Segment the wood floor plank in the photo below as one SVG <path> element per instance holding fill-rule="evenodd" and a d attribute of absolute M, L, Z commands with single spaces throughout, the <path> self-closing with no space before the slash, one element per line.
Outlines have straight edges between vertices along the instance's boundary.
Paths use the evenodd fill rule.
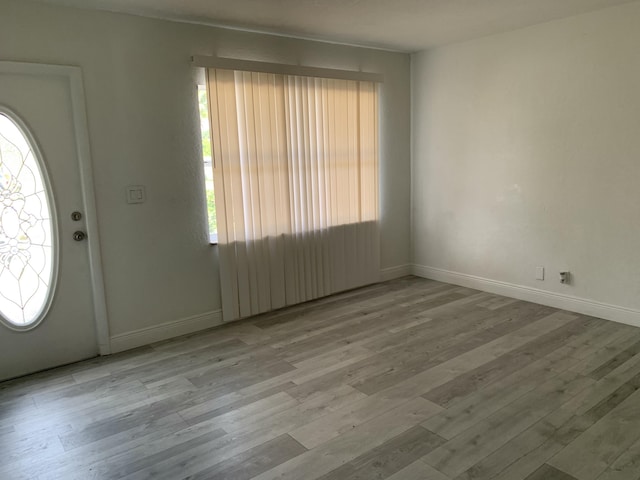
<path fill-rule="evenodd" d="M 507 480 L 520 480 L 524 479 L 602 418 L 633 392 L 625 391 L 623 392 L 626 382 L 636 381 L 633 374 L 638 371 L 638 366 L 626 365 L 612 372 L 591 387 L 586 389 L 513 440 L 472 467 L 459 477 L 462 480 L 480 480 L 484 479 Z"/>
<path fill-rule="evenodd" d="M 603 377 L 640 353 L 640 341 L 633 344 L 606 362 L 588 374 L 593 378 L 598 379 Z"/>
<path fill-rule="evenodd" d="M 350 384 L 369 395 L 378 392 L 428 369 L 487 343 L 543 317 L 549 312 L 548 308 L 524 311 L 528 306 L 517 306 L 519 315 L 513 315 L 514 310 L 497 315 L 472 310 L 469 314 L 464 314 L 452 319 L 446 316 L 433 321 L 434 331 L 430 328 L 418 334 L 412 332 L 407 338 L 395 339 L 399 346 L 386 347 L 381 356 L 391 359 L 392 366 L 380 373 Z"/>
<path fill-rule="evenodd" d="M 569 315 L 563 312 L 555 314 L 571 320 L 566 324 L 542 335 L 521 346 L 454 379 L 425 394 L 426 398 L 445 407 L 449 406 L 457 399 L 462 398 L 483 386 L 525 367 L 532 362 L 561 347 L 568 339 L 582 331 L 586 328 L 585 323 L 592 321 L 583 319 L 576 315 Z"/>
<path fill-rule="evenodd" d="M 435 469 L 421 460 L 417 460 L 388 478 L 387 480 L 450 480 L 450 478 Z"/>
<path fill-rule="evenodd" d="M 436 412 L 438 408 L 432 403 L 420 398 L 416 398 L 367 422 L 336 438 L 332 441 L 319 446 L 282 464 L 275 468 L 255 477 L 255 480 L 280 479 L 315 479 L 335 469 L 417 425 Z"/>
<path fill-rule="evenodd" d="M 62 479 L 69 480 L 77 478 L 88 477 L 89 471 L 97 478 L 105 477 L 92 467 L 103 462 L 109 465 L 109 470 L 115 470 L 116 463 L 112 459 L 116 456 L 125 452 L 138 449 L 145 444 L 167 438 L 188 426 L 177 414 L 171 414 L 156 421 L 136 427 L 65 452 L 65 455 L 58 455 L 42 459 L 39 465 L 39 469 L 35 471 L 42 479 Z M 211 435 L 217 439 L 225 433 L 219 430 Z M 15 465 L 13 471 L 17 470 Z"/>
<path fill-rule="evenodd" d="M 389 398 L 408 398 L 419 395 L 423 395 L 461 375 L 495 359 L 508 352 L 528 343 L 537 337 L 562 326 L 570 320 L 565 317 L 552 314 L 536 321 L 516 331 L 505 335 L 497 339 L 465 353 L 409 378 L 377 394 Z"/>
<path fill-rule="evenodd" d="M 278 465 L 307 451 L 304 447 L 289 436 L 285 434 L 251 449 L 236 456 L 189 476 L 189 480 L 248 480 Z"/>
<path fill-rule="evenodd" d="M 528 477 L 527 476 L 527 480 L 576 480 L 575 478 L 557 469 L 545 464 Z"/>
<path fill-rule="evenodd" d="M 584 375 L 589 375 L 600 367 L 614 358 L 623 351 L 635 343 L 640 339 L 640 331 L 629 332 L 621 329 L 613 338 L 614 341 L 608 342 L 597 349 L 590 349 L 591 354 L 586 356 L 581 363 L 571 368 Z"/>
<path fill-rule="evenodd" d="M 580 480 L 594 480 L 601 474 L 640 437 L 640 391 L 636 390 L 608 414 L 561 451 L 548 462 L 552 466 L 570 474 Z"/>
<path fill-rule="evenodd" d="M 447 439 L 452 438 L 514 401 L 533 390 L 540 385 L 553 378 L 563 371 L 568 369 L 573 363 L 570 358 L 566 358 L 561 362 L 556 363 L 546 357 L 535 361 L 515 372 L 493 383 L 436 415 L 424 423 L 425 427 Z"/>
<path fill-rule="evenodd" d="M 235 401 L 229 402 L 220 401 L 219 397 L 204 401 L 193 406 L 178 411 L 178 413 L 184 420 L 190 424 L 196 424 L 230 413 L 235 412 L 241 408 L 255 403 L 284 391 L 296 385 L 291 382 L 284 382 L 271 388 L 252 395 L 240 395 Z"/>
<path fill-rule="evenodd" d="M 395 327 L 390 328 L 387 330 L 391 333 L 396 333 L 417 327 L 422 325 L 433 320 L 433 318 L 428 316 L 421 316 L 421 317 L 400 325 Z"/>
<path fill-rule="evenodd" d="M 548 424 L 540 423 L 528 429 L 474 465 L 458 476 L 456 480 L 524 480 L 555 454 L 562 449 L 564 445 L 555 439 L 556 430 Z"/>
<path fill-rule="evenodd" d="M 593 380 L 568 371 L 547 382 L 535 391 L 520 398 L 454 438 L 425 457 L 425 461 L 437 469 L 452 477 L 456 477 L 498 449 L 574 396 L 592 384 Z"/>
<path fill-rule="evenodd" d="M 348 480 L 363 479 L 386 478 L 404 468 L 444 443 L 444 439 L 419 426 L 415 426 L 395 437 L 361 455 L 319 478 L 319 480 Z"/>
<path fill-rule="evenodd" d="M 568 350 L 569 355 L 573 358 L 583 361 L 587 358 L 591 357 L 597 352 L 611 343 L 615 343 L 625 336 L 634 333 L 634 328 L 630 331 L 626 330 L 623 325 L 617 324 L 613 322 L 601 322 L 597 321 L 592 328 L 586 330 L 587 336 L 578 336 L 568 341 L 562 348 Z M 584 371 L 579 371 L 579 373 L 584 373 Z"/>
<path fill-rule="evenodd" d="M 405 403 L 406 399 L 389 399 L 384 397 L 373 395 L 326 414 L 291 431 L 290 435 L 306 447 L 311 449 L 343 434 L 366 422 L 375 418 Z"/>
<path fill-rule="evenodd" d="M 633 445 L 612 463 L 598 478 L 598 480 L 637 480 L 640 476 L 640 441 L 636 441 Z"/>

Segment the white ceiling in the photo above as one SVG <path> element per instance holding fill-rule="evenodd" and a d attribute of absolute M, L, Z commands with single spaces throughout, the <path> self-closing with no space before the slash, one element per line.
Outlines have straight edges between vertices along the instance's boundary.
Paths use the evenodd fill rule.
<path fill-rule="evenodd" d="M 51 3 L 202 23 L 214 24 L 344 43 L 379 47 L 403 51 L 417 51 L 437 45 L 475 38 L 630 2 L 636 0 L 43 0 Z"/>

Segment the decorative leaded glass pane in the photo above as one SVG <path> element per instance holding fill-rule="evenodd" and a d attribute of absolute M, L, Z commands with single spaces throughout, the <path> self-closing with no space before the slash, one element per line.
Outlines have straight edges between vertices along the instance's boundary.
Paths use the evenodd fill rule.
<path fill-rule="evenodd" d="M 36 151 L 16 123 L 6 114 L 0 112 L 0 317 L 11 325 L 18 327 L 26 327 L 40 320 L 48 305 L 51 293 L 53 268 L 53 235 L 51 211 L 42 170 L 41 159 L 36 158 Z"/>

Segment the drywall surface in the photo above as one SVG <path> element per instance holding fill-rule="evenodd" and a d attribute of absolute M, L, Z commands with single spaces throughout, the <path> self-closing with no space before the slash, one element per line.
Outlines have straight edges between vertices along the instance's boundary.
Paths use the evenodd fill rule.
<path fill-rule="evenodd" d="M 415 265 L 443 273 L 451 272 L 568 295 L 636 310 L 640 308 L 640 48 L 640 3 L 635 3 L 424 52 L 412 56 L 412 253 Z M 557 274 L 564 269 L 572 272 L 572 285 L 561 285 Z M 535 280 L 535 266 L 546 266 L 546 280 Z"/>
<path fill-rule="evenodd" d="M 381 263 L 383 268 L 409 264 L 409 208 L 410 196 L 409 55 L 283 38 L 131 16 L 49 6 L 17 0 L 0 0 L 0 60 L 79 65 L 83 70 L 105 276 L 107 304 L 112 337 L 132 332 L 144 339 L 146 330 L 158 325 L 176 327 L 169 322 L 185 319 L 195 325 L 220 309 L 217 249 L 208 243 L 194 71 L 190 64 L 191 55 L 214 55 L 333 68 L 356 69 L 381 73 L 386 77 L 381 96 Z M 125 203 L 126 185 L 146 185 L 147 202 L 135 205 Z"/>

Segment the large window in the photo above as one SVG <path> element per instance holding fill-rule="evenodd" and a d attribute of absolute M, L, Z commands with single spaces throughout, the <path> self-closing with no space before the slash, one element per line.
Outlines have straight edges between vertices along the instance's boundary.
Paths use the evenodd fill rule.
<path fill-rule="evenodd" d="M 210 242 L 214 245 L 218 240 L 218 234 L 216 214 L 212 161 L 211 140 L 211 132 L 209 116 L 209 110 L 207 90 L 205 85 L 198 85 L 198 98 L 200 118 L 202 151 L 204 167 L 205 190 Z"/>
<path fill-rule="evenodd" d="M 374 81 L 211 68 L 207 71 L 211 149 L 213 180 L 217 197 L 216 225 L 219 235 L 219 255 L 224 319 L 232 320 L 374 282 L 379 278 L 378 141 L 378 84 Z"/>

